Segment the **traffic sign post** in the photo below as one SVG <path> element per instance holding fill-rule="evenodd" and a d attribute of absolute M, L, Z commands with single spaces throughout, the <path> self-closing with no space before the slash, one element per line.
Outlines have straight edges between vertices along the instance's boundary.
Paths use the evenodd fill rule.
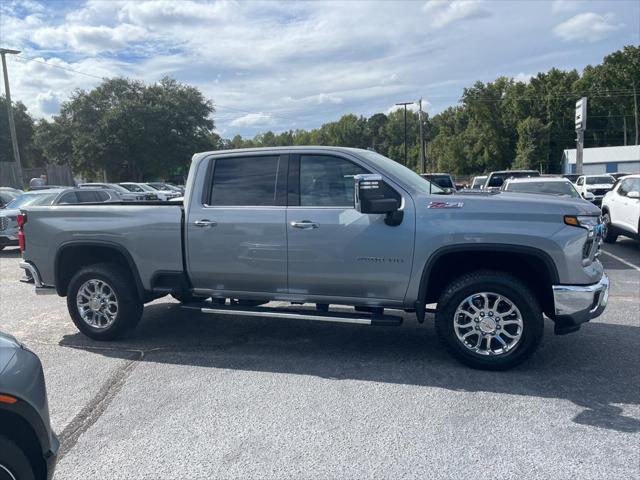
<path fill-rule="evenodd" d="M 582 175 L 583 171 L 583 158 L 584 136 L 584 131 L 586 130 L 587 114 L 587 97 L 583 97 L 576 102 L 575 115 L 575 127 L 577 136 L 576 143 L 577 141 L 576 156 L 576 174 Z"/>

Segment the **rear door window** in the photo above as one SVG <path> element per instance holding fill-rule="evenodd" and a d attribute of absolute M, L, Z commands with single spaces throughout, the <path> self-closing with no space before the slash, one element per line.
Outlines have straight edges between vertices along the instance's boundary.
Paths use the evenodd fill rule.
<path fill-rule="evenodd" d="M 233 157 L 216 159 L 214 164 L 211 188 L 208 205 L 213 206 L 272 206 L 277 205 L 276 196 L 281 160 L 279 156 L 262 156 L 258 157 Z"/>

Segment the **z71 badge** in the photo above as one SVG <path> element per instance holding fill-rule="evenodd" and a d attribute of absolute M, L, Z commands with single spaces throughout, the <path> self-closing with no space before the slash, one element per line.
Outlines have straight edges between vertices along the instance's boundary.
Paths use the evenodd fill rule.
<path fill-rule="evenodd" d="M 441 202 L 433 201 L 435 202 L 430 202 L 427 207 L 427 208 L 432 209 L 444 209 L 457 208 L 461 208 L 464 206 L 464 202 Z"/>

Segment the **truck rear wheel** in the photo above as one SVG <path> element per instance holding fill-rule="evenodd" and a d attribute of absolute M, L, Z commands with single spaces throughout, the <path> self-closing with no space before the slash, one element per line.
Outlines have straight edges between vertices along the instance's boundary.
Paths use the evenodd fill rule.
<path fill-rule="evenodd" d="M 455 280 L 444 290 L 439 299 L 436 314 L 436 329 L 439 337 L 449 352 L 462 363 L 473 368 L 488 370 L 506 370 L 519 364 L 529 357 L 537 348 L 542 338 L 544 327 L 543 315 L 537 299 L 526 285 L 511 275 L 495 271 L 479 271 L 463 275 Z"/>
<path fill-rule="evenodd" d="M 117 264 L 103 263 L 88 266 L 78 271 L 70 281 L 67 293 L 67 304 L 70 315 L 75 325 L 82 333 L 95 340 L 112 340 L 122 336 L 137 325 L 141 318 L 144 306 L 142 301 L 137 294 L 136 285 L 127 271 Z"/>

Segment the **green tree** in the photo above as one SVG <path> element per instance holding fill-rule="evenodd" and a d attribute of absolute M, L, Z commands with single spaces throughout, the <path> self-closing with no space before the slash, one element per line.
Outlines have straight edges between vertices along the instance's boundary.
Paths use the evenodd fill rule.
<path fill-rule="evenodd" d="M 514 168 L 521 169 L 539 169 L 543 171 L 547 171 L 547 161 L 549 148 L 548 125 L 543 124 L 538 118 L 528 117 L 519 123 L 517 128 L 518 138 Z"/>
<path fill-rule="evenodd" d="M 60 113 L 52 122 L 43 121 L 38 126 L 38 141 L 45 153 L 58 163 L 70 163 L 75 171 L 80 171 L 93 178 L 101 178 L 104 171 L 113 180 L 127 179 L 140 180 L 185 173 L 194 152 L 211 149 L 213 122 L 210 117 L 214 110 L 210 101 L 206 100 L 198 89 L 185 85 L 167 77 L 157 83 L 148 86 L 141 82 L 122 78 L 108 79 L 91 91 L 76 91 L 69 100 L 62 105 Z"/>
<path fill-rule="evenodd" d="M 36 146 L 33 141 L 35 128 L 34 120 L 28 112 L 26 106 L 20 102 L 14 102 L 12 107 L 17 140 L 21 161 L 23 167 L 38 166 L 44 164 L 44 159 L 41 152 Z M 14 162 L 14 156 L 9 124 L 6 98 L 3 94 L 0 98 L 0 162 Z"/>

